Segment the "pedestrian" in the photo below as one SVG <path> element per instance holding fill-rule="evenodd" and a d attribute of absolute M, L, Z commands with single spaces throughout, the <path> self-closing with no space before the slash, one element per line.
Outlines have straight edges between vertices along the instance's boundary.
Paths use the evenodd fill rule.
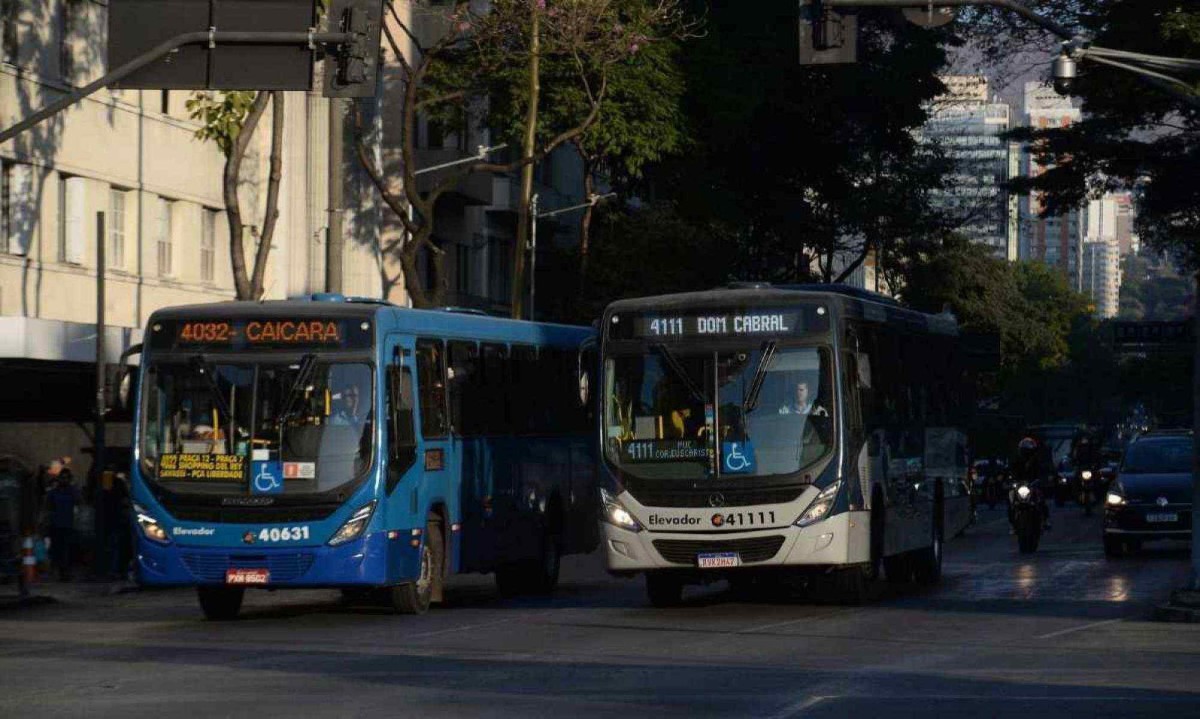
<path fill-rule="evenodd" d="M 58 573 L 61 581 L 69 581 L 73 548 L 75 541 L 75 510 L 80 500 L 78 489 L 74 486 L 72 474 L 67 466 L 70 462 L 64 458 L 51 461 L 46 470 L 46 475 L 55 483 L 48 493 L 46 502 L 49 518 L 51 562 Z"/>

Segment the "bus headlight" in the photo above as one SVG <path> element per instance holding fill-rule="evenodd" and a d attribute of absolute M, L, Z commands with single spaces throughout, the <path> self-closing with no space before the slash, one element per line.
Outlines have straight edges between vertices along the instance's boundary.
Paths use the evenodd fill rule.
<path fill-rule="evenodd" d="M 794 523 L 798 527 L 806 527 L 825 518 L 833 507 L 837 493 L 841 485 L 840 480 L 833 483 L 820 492 L 807 509 Z"/>
<path fill-rule="evenodd" d="M 1124 505 L 1126 502 L 1125 498 L 1120 493 L 1109 491 L 1106 496 L 1106 505 L 1112 507 Z"/>
<path fill-rule="evenodd" d="M 144 508 L 141 505 L 134 503 L 133 506 L 137 523 L 144 537 L 153 542 L 161 544 L 169 544 L 170 540 L 169 536 L 164 527 Z"/>
<path fill-rule="evenodd" d="M 620 503 L 607 489 L 600 488 L 602 508 L 602 514 L 603 520 L 619 528 L 635 532 L 641 531 L 642 527 L 629 511 L 623 507 Z"/>
<path fill-rule="evenodd" d="M 327 543 L 332 546 L 340 545 L 357 538 L 365 531 L 377 502 L 373 500 L 357 510 L 338 530 Z"/>

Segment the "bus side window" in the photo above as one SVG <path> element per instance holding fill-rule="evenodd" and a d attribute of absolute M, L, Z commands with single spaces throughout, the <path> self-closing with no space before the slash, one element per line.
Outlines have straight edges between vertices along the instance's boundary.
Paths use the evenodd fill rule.
<path fill-rule="evenodd" d="M 398 365 L 391 365 L 388 369 L 387 380 L 389 460 L 386 492 L 390 493 L 399 482 L 404 472 L 416 461 L 416 440 L 413 413 L 413 399 L 412 374 L 409 368 Z"/>
<path fill-rule="evenodd" d="M 537 348 L 532 346 L 513 344 L 510 351 L 510 393 L 508 398 L 513 434 L 520 436 L 536 433 L 535 424 L 536 414 L 540 397 L 538 386 L 542 379 L 537 376 Z"/>
<path fill-rule="evenodd" d="M 508 416 L 508 389 L 511 385 L 507 357 L 508 351 L 506 345 L 485 343 L 481 347 L 482 360 L 481 365 L 482 373 L 479 384 L 480 395 L 474 403 L 478 403 L 482 424 L 481 431 L 487 434 L 502 435 L 511 433 L 511 427 Z"/>
<path fill-rule="evenodd" d="M 474 342 L 460 341 L 450 341 L 448 345 L 450 367 L 449 378 L 449 394 L 451 425 L 457 433 L 463 436 L 473 436 L 483 432 L 483 417 L 484 405 L 480 400 L 479 363 L 478 348 Z"/>
<path fill-rule="evenodd" d="M 442 343 L 437 340 L 418 340 L 417 345 L 417 366 L 421 415 L 421 429 L 425 439 L 445 437 L 448 429 L 446 396 L 444 351 Z"/>

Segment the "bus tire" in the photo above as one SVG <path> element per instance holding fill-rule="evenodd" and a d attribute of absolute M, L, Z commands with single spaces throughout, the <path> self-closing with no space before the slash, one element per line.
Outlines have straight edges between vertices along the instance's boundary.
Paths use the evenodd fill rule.
<path fill-rule="evenodd" d="M 556 534 L 547 533 L 542 536 L 541 547 L 538 558 L 528 566 L 528 590 L 534 594 L 549 595 L 554 591 L 558 583 L 561 564 L 561 544 L 560 537 Z"/>
<path fill-rule="evenodd" d="M 860 605 L 866 600 L 868 592 L 868 579 L 869 569 L 859 566 L 855 566 L 834 571 L 831 580 L 831 587 L 833 591 L 833 598 L 834 602 L 845 605 L 854 606 Z"/>
<path fill-rule="evenodd" d="M 942 486 L 940 482 L 936 485 L 931 522 L 931 542 L 929 546 L 917 552 L 914 564 L 914 573 L 916 581 L 921 584 L 928 585 L 936 584 L 940 580 L 942 573 L 944 542 L 944 502 Z"/>
<path fill-rule="evenodd" d="M 890 557 L 883 558 L 883 567 L 886 578 L 889 583 L 906 583 L 913 579 L 914 571 L 914 566 L 913 559 L 908 552 Z"/>
<path fill-rule="evenodd" d="M 670 574 L 657 572 L 648 572 L 645 576 L 647 596 L 652 606 L 657 607 L 671 607 L 681 605 L 684 584 L 681 579 Z"/>
<path fill-rule="evenodd" d="M 206 619 L 214 621 L 226 621 L 236 619 L 239 613 L 244 598 L 245 588 L 238 588 L 201 586 L 197 590 L 198 600 Z"/>
<path fill-rule="evenodd" d="M 425 530 L 425 539 L 421 548 L 421 562 L 419 575 L 416 581 L 397 585 L 389 589 L 389 603 L 396 613 L 413 615 L 425 613 L 429 608 L 435 593 L 435 584 L 441 583 L 443 574 L 444 540 L 438 523 L 429 522 Z"/>

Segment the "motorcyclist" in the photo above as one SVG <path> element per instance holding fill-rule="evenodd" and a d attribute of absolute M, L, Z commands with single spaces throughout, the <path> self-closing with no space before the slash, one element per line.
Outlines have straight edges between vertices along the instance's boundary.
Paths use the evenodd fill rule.
<path fill-rule="evenodd" d="M 1013 477 L 1017 482 L 1025 484 L 1031 488 L 1034 500 L 1039 506 L 1043 519 L 1045 531 L 1049 531 L 1051 527 L 1049 519 L 1049 508 L 1044 497 L 1042 485 L 1046 475 L 1044 468 L 1044 457 L 1038 442 L 1033 438 L 1027 436 L 1018 443 L 1017 455 L 1012 467 Z M 1007 514 L 1012 525 L 1014 517 L 1013 506 L 1010 500 Z"/>

